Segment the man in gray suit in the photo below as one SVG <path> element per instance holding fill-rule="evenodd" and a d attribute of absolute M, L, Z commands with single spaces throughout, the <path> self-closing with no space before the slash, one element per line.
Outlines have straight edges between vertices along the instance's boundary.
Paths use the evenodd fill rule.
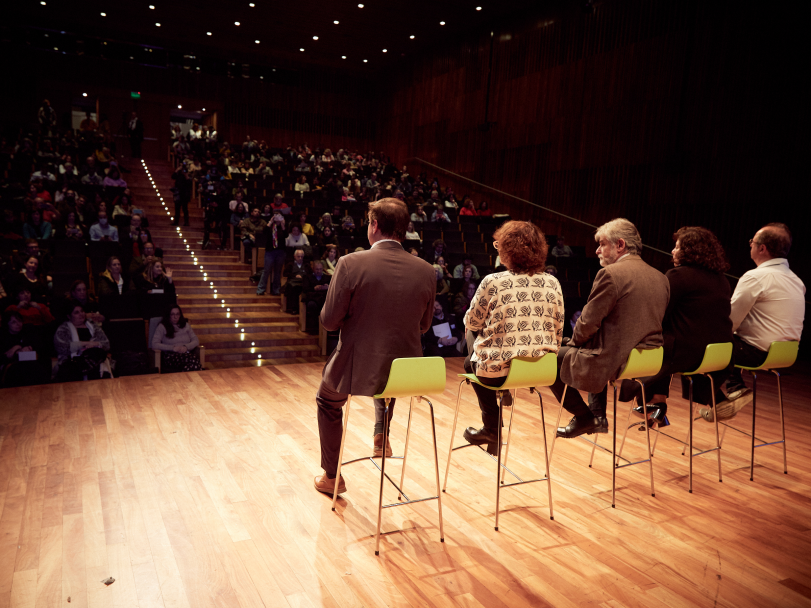
<path fill-rule="evenodd" d="M 669 283 L 667 277 L 641 260 L 642 241 L 636 227 L 627 219 L 615 219 L 598 228 L 594 239 L 598 242 L 597 254 L 604 269 L 597 274 L 588 300 L 574 328 L 569 344 L 560 348 L 558 355 L 559 377 L 551 389 L 560 402 L 565 385 L 569 386 L 563 405 L 574 416 L 567 426 L 557 429 L 557 437 L 572 438 L 584 434 L 607 433 L 608 425 L 606 417 L 607 383 L 617 377 L 633 348 L 652 349 L 663 345 L 662 322 L 669 299 Z M 589 406 L 585 404 L 578 390 L 589 391 Z"/>
<path fill-rule="evenodd" d="M 397 358 L 423 356 L 420 335 L 431 327 L 436 287 L 435 271 L 430 264 L 407 253 L 401 244 L 410 220 L 407 205 L 398 199 L 384 198 L 369 205 L 368 239 L 372 246 L 370 250 L 354 253 L 340 258 L 330 283 L 325 304 L 320 316 L 321 322 L 328 331 L 340 330 L 339 344 L 326 363 L 316 397 L 321 448 L 321 465 L 326 473 L 315 478 L 315 489 L 330 494 L 334 492 L 342 431 L 342 409 L 349 395 L 372 396 L 382 391 L 387 381 L 392 361 Z M 382 452 L 384 401 L 376 400 L 375 453 Z M 344 480 L 339 479 L 339 494 L 346 491 Z"/>

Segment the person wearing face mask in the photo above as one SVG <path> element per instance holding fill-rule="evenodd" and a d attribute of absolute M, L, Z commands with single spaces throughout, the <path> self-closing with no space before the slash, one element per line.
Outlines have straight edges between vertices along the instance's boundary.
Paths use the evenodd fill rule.
<path fill-rule="evenodd" d="M 637 228 L 628 219 L 618 218 L 597 228 L 595 239 L 598 243 L 597 254 L 603 269 L 596 275 L 591 292 L 573 331 L 573 338 L 558 351 L 558 378 L 551 388 L 559 402 L 566 386 L 570 386 L 562 406 L 574 416 L 567 425 L 557 429 L 557 437 L 572 438 L 585 434 L 609 432 L 606 414 L 608 382 L 613 379 L 627 359 L 632 349 L 654 349 L 663 346 L 662 323 L 669 299 L 670 288 L 666 277 L 641 259 L 642 241 Z M 583 400 L 580 390 L 589 392 L 589 406 Z"/>
<path fill-rule="evenodd" d="M 119 236 L 117 227 L 113 226 L 109 224 L 106 211 L 99 211 L 97 222 L 91 226 L 89 230 L 90 238 L 93 241 L 113 241 L 118 242 Z"/>

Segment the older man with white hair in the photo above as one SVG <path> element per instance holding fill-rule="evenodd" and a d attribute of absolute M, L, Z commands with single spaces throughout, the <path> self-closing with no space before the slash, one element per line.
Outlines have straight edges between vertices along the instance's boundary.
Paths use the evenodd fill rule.
<path fill-rule="evenodd" d="M 669 299 L 669 284 L 666 277 L 641 259 L 642 243 L 638 230 L 629 220 L 620 218 L 602 225 L 594 235 L 599 247 L 596 252 L 603 268 L 597 275 L 587 302 L 574 328 L 571 340 L 558 351 L 558 379 L 551 389 L 560 402 L 566 384 L 569 388 L 562 405 L 574 416 L 568 425 L 557 429 L 557 436 L 565 438 L 573 438 L 584 434 L 607 433 L 608 425 L 606 417 L 607 383 L 617 377 L 631 350 L 635 348 L 652 349 L 663 345 L 662 322 Z M 589 392 L 589 406 L 585 403 L 578 390 Z"/>

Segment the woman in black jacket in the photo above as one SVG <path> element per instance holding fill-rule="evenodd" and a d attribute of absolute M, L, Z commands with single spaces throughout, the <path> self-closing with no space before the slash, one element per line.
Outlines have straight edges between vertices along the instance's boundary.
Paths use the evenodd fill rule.
<path fill-rule="evenodd" d="M 141 313 L 144 319 L 149 319 L 149 327 L 148 344 L 152 344 L 153 336 L 164 315 L 176 304 L 176 293 L 172 278 L 172 269 L 168 267 L 164 268 L 162 261 L 155 259 L 146 264 L 144 271 L 133 278 L 133 284 L 138 293 Z"/>
<path fill-rule="evenodd" d="M 715 235 L 707 229 L 700 227 L 683 227 L 674 234 L 675 246 L 672 252 L 674 267 L 666 273 L 670 286 L 670 298 L 663 322 L 664 359 L 660 373 L 644 381 L 648 401 L 649 425 L 668 426 L 666 415 L 671 374 L 695 370 L 702 362 L 707 344 L 732 342 L 732 323 L 730 317 L 731 287 L 723 273 L 729 268 L 723 248 Z M 709 379 L 697 375 L 694 379 L 693 401 L 705 405 L 712 404 Z M 716 403 L 726 400 L 726 395 L 719 389 L 731 371 L 731 366 L 724 370 L 712 373 L 715 390 Z M 630 386 L 639 386 L 634 382 L 624 381 L 623 394 L 634 393 L 638 399 L 642 396 Z M 641 404 L 634 410 L 642 414 Z"/>

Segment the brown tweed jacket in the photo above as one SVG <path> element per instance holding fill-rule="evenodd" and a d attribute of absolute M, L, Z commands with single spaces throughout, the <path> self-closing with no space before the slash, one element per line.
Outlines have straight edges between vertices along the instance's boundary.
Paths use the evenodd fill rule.
<path fill-rule="evenodd" d="M 370 396 L 380 392 L 385 387 L 392 361 L 399 357 L 422 357 L 421 333 L 425 333 L 431 326 L 436 286 L 435 272 L 430 264 L 407 253 L 399 243 L 386 240 L 367 251 L 352 253 L 340 259 L 332 278 L 320 319 L 325 328 L 330 331 L 340 330 L 339 344 L 326 363 L 322 378 L 323 382 L 339 393 Z"/>
<path fill-rule="evenodd" d="M 597 274 L 588 300 L 574 329 L 570 345 L 576 347 L 568 350 L 561 365 L 560 377 L 568 386 L 594 393 L 600 392 L 608 382 L 616 378 L 633 348 L 650 349 L 663 345 L 662 322 L 669 299 L 669 283 L 665 275 L 648 265 L 638 255 L 630 255 L 604 268 Z"/>

